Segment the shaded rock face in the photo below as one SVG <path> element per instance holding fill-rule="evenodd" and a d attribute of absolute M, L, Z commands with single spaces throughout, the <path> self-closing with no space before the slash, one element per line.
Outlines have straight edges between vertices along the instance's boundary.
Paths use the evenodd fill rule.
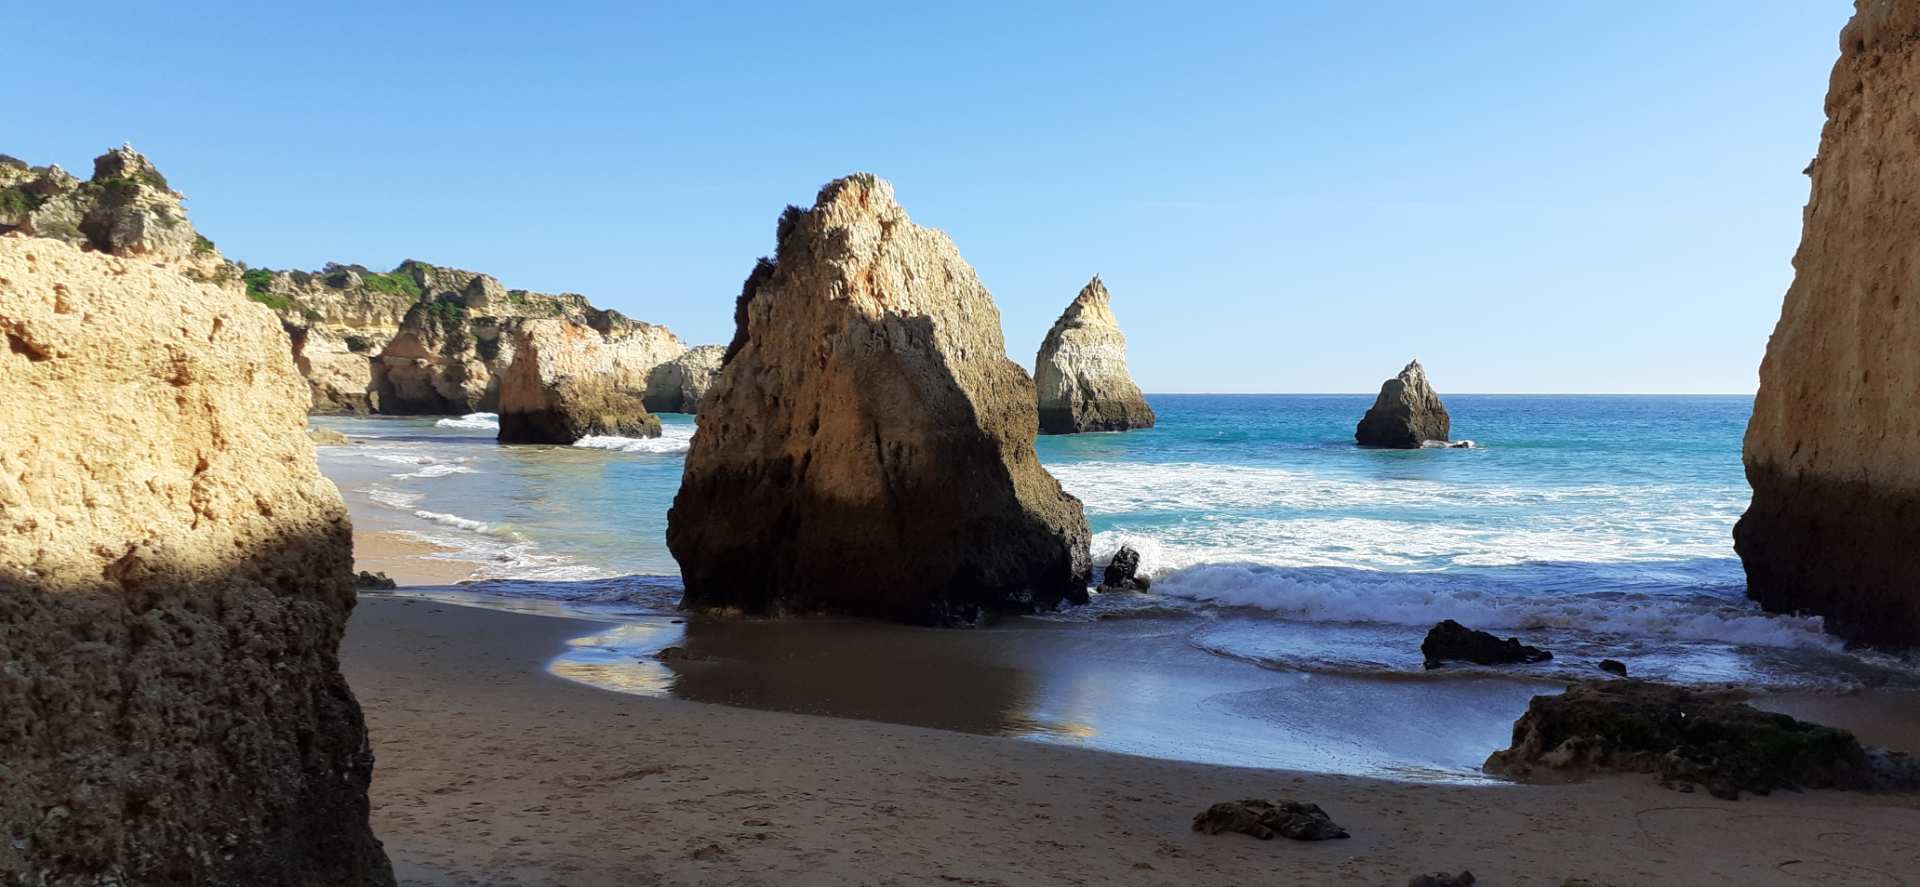
<path fill-rule="evenodd" d="M 585 436 L 657 437 L 661 423 L 644 406 L 645 383 L 653 368 L 684 350 L 676 338 L 663 327 L 631 321 L 613 312 L 600 312 L 590 322 L 572 319 L 517 320 L 508 322 L 501 334 L 514 358 L 501 376 L 498 404 L 501 443 L 571 443 Z"/>
<path fill-rule="evenodd" d="M 1920 257 L 1912 253 L 1920 222 L 1910 210 L 1920 198 L 1920 145 L 1913 140 L 1920 115 L 1920 3 L 1857 1 L 1855 16 L 1841 33 L 1841 55 L 1832 72 L 1823 130 L 1795 266 L 1796 272 L 1760 369 L 1760 383 L 1744 445 L 1744 464 L 1754 498 L 1734 531 L 1735 546 L 1745 566 L 1749 595 L 1770 611 L 1819 613 L 1830 632 L 1883 647 L 1920 645 L 1920 559 L 1913 552 L 1920 531 L 1920 359 Z"/>
<path fill-rule="evenodd" d="M 326 328 L 285 325 L 291 342 L 296 367 L 309 384 L 310 412 L 320 414 L 367 414 L 374 411 L 371 355 L 354 350 L 355 344 L 334 338 Z"/>
<path fill-rule="evenodd" d="M 1488 632 L 1470 629 L 1453 620 L 1444 620 L 1434 626 L 1423 640 L 1421 648 L 1425 661 L 1425 669 L 1441 668 L 1446 661 L 1461 661 L 1484 665 L 1537 663 L 1552 660 L 1553 654 L 1549 651 L 1524 644 L 1515 638 L 1501 639 Z"/>
<path fill-rule="evenodd" d="M 645 403 L 648 410 L 655 412 L 698 413 L 701 400 L 719 374 L 725 353 L 725 347 L 708 345 L 691 348 L 684 353 L 655 367 L 648 376 Z"/>
<path fill-rule="evenodd" d="M 502 339 L 497 318 L 472 316 L 462 302 L 450 300 L 416 302 L 409 310 L 398 332 L 370 363 L 370 387 L 379 412 L 390 414 L 463 414 L 478 411 L 496 412 L 498 399 L 498 373 L 512 362 L 511 343 Z"/>
<path fill-rule="evenodd" d="M 1527 712 L 1515 723 L 1511 748 L 1492 754 L 1483 769 L 1523 781 L 1566 782 L 1604 771 L 1657 773 L 1669 787 L 1703 786 L 1716 797 L 1735 799 L 1743 792 L 1763 794 L 1782 788 L 1863 789 L 1911 785 L 1913 768 L 1903 757 L 1865 750 L 1851 733 L 1759 710 L 1743 703 L 1740 693 L 1701 691 L 1638 680 L 1625 679 L 1577 683 L 1560 695 L 1534 697 Z"/>
<path fill-rule="evenodd" d="M 925 623 L 968 621 L 985 612 L 1038 610 L 1087 597 L 1090 534 L 1080 502 L 1062 490 L 1035 457 L 1035 393 L 1025 373 L 1005 358 L 998 311 L 985 288 L 945 235 L 913 224 L 883 181 L 864 173 L 827 184 L 811 210 L 790 209 L 780 222 L 777 260 L 763 260 L 749 278 L 737 308 L 738 328 L 719 378 L 707 393 L 668 524 L 668 545 L 681 566 L 687 606 L 737 608 L 755 613 L 830 611 Z"/>
<path fill-rule="evenodd" d="M 1450 441 L 1450 418 L 1443 404 L 1429 383 L 1421 365 L 1414 360 L 1394 378 L 1384 383 L 1374 405 L 1367 411 L 1356 430 L 1356 442 L 1362 446 L 1387 448 L 1418 449 L 1427 441 Z"/>
<path fill-rule="evenodd" d="M 1122 546 L 1115 553 L 1103 571 L 1099 587 L 1103 591 L 1147 591 L 1151 584 L 1150 579 L 1139 575 L 1140 553 L 1130 546 Z"/>
<path fill-rule="evenodd" d="M 354 599 L 348 514 L 335 487 L 320 474 L 305 429 L 304 388 L 287 357 L 289 344 L 276 319 L 232 290 L 203 285 L 146 261 L 83 251 L 54 239 L 0 236 L 0 467 L 0 825 L 0 884 L 329 885 L 392 884 L 384 854 L 369 829 L 367 790 L 373 764 L 360 710 L 339 671 L 336 652 Z"/>
<path fill-rule="evenodd" d="M 1156 417 L 1129 374 L 1125 358 L 1126 340 L 1111 309 L 1110 295 L 1098 275 L 1088 283 L 1047 333 L 1036 358 L 1035 379 L 1040 432 L 1048 435 L 1096 431 L 1122 431 L 1153 427 Z"/>

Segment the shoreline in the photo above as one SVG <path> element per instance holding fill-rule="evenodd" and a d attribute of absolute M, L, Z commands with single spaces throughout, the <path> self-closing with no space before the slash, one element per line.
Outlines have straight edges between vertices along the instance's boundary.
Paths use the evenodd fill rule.
<path fill-rule="evenodd" d="M 376 758 L 372 818 L 405 883 L 497 885 L 920 883 L 1256 883 L 1284 876 L 1300 883 L 1398 884 L 1417 872 L 1470 869 L 1486 883 L 1555 883 L 1578 876 L 1604 883 L 1793 883 L 1814 875 L 1885 884 L 1914 865 L 1910 835 L 1920 831 L 1920 797 L 1819 792 L 1724 801 L 1661 789 L 1648 777 L 1620 777 L 1567 786 L 1443 785 L 1189 763 L 989 736 L 624 694 L 597 689 L 548 673 L 548 659 L 606 622 L 510 613 L 415 598 L 366 595 L 355 612 L 342 651 L 343 667 L 366 712 Z M 1251 795 L 1317 802 L 1355 835 L 1352 840 L 1310 844 L 1194 834 L 1190 817 L 1212 803 Z"/>

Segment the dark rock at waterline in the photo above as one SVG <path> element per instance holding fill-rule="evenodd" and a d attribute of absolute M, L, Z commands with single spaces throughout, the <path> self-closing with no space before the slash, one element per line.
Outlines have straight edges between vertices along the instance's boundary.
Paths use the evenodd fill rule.
<path fill-rule="evenodd" d="M 1627 667 L 1623 662 L 1613 659 L 1604 659 L 1598 663 L 1598 668 L 1603 671 L 1617 675 L 1621 677 L 1627 677 L 1628 673 Z"/>
<path fill-rule="evenodd" d="M 1482 665 L 1527 664 L 1552 660 L 1553 654 L 1549 651 L 1524 644 L 1514 638 L 1501 639 L 1487 632 L 1467 628 L 1456 621 L 1448 619 L 1436 624 L 1428 633 L 1421 646 L 1427 669 L 1439 668 L 1447 661 L 1464 661 Z"/>
<path fill-rule="evenodd" d="M 353 582 L 355 588 L 369 590 L 385 590 L 397 588 L 397 583 L 383 572 L 359 571 L 355 576 Z"/>
<path fill-rule="evenodd" d="M 1476 883 L 1476 877 L 1469 871 L 1464 870 L 1456 874 L 1452 874 L 1443 872 L 1417 875 L 1409 880 L 1408 887 L 1473 887 Z"/>
<path fill-rule="evenodd" d="M 1600 772 L 1655 773 L 1667 787 L 1689 790 L 1697 784 L 1716 797 L 1733 800 L 1743 792 L 1765 794 L 1775 789 L 1900 789 L 1920 787 L 1920 768 L 1904 754 L 1864 748 L 1850 732 L 1755 709 L 1736 691 L 1704 691 L 1638 680 L 1603 680 L 1577 683 L 1562 694 L 1534 696 L 1526 713 L 1515 723 L 1511 748 L 1494 753 L 1483 767 L 1486 772 L 1528 782 L 1567 782 Z"/>
<path fill-rule="evenodd" d="M 1106 591 L 1147 591 L 1152 582 L 1145 577 L 1138 575 L 1140 556 L 1137 550 L 1129 546 L 1122 546 L 1114 555 L 1103 572 L 1099 590 Z"/>
<path fill-rule="evenodd" d="M 1267 841 L 1277 835 L 1297 840 L 1310 841 L 1349 838 L 1349 834 L 1315 804 L 1290 801 L 1272 802 L 1260 799 L 1246 799 L 1238 801 L 1217 803 L 1194 817 L 1192 828 L 1210 835 L 1231 832 L 1243 833 Z"/>
<path fill-rule="evenodd" d="M 1385 381 L 1375 402 L 1357 426 L 1355 438 L 1359 446 L 1407 449 L 1419 449 L 1428 441 L 1448 441 L 1450 437 L 1450 417 L 1440 399 L 1434 391 L 1418 361 L 1412 361 L 1394 378 Z"/>

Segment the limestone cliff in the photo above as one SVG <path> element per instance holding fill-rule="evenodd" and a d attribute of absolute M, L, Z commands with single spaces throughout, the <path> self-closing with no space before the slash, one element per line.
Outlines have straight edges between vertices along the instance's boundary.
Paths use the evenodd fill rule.
<path fill-rule="evenodd" d="M 684 346 L 664 327 L 633 321 L 610 310 L 581 318 L 520 319 L 507 322 L 500 336 L 512 358 L 500 376 L 497 410 L 499 414 L 499 440 L 504 443 L 570 443 L 589 435 L 651 437 L 660 435 L 660 421 L 645 408 L 643 399 L 650 371 L 685 351 Z"/>
<path fill-rule="evenodd" d="M 360 710 L 338 669 L 337 650 L 353 600 L 350 526 L 340 494 L 319 472 L 305 428 L 305 389 L 287 357 L 289 343 L 273 316 L 233 290 L 202 284 L 149 260 L 174 240 L 113 241 L 129 258 L 17 233 L 0 241 L 0 515 L 0 824 L 0 883 L 84 885 L 391 885 L 385 854 L 369 830 L 367 791 L 373 763 Z"/>
<path fill-rule="evenodd" d="M 1129 374 L 1125 356 L 1126 340 L 1111 309 L 1110 294 L 1098 276 L 1094 277 L 1070 304 L 1045 337 L 1037 355 L 1035 377 L 1040 433 L 1059 434 L 1095 431 L 1121 431 L 1153 427 L 1156 417 Z"/>
<path fill-rule="evenodd" d="M 196 280 L 229 285 L 239 270 L 220 255 L 213 242 L 197 233 L 188 219 L 183 197 L 145 156 L 125 145 L 94 158 L 92 177 L 83 183 L 57 165 L 35 168 L 18 159 L 0 154 L 0 235 L 9 232 L 62 241 L 73 246 L 170 267 Z"/>
<path fill-rule="evenodd" d="M 725 347 L 709 345 L 691 348 L 682 354 L 655 367 L 648 376 L 645 398 L 646 409 L 655 412 L 698 413 L 700 403 L 718 375 L 722 366 Z"/>
<path fill-rule="evenodd" d="M 1450 440 L 1450 417 L 1428 380 L 1423 369 L 1417 360 L 1408 364 L 1396 377 L 1386 380 L 1374 404 L 1363 417 L 1356 430 L 1356 442 L 1362 446 L 1390 448 L 1418 449 L 1427 441 L 1444 442 Z"/>
<path fill-rule="evenodd" d="M 1769 610 L 1820 613 L 1830 631 L 1859 641 L 1890 645 L 1920 645 L 1920 483 L 1920 261 L 1912 247 L 1920 238 L 1920 144 L 1912 135 L 1920 129 L 1920 1 L 1858 0 L 1854 17 L 1840 35 L 1841 55 L 1832 72 L 1822 134 L 1791 285 L 1760 369 L 1760 385 L 1745 440 L 1744 462 L 1754 499 L 1734 531 L 1735 546 L 1746 568 L 1749 594 Z"/>
<path fill-rule="evenodd" d="M 834 611 L 925 623 L 966 621 L 985 611 L 1029 611 L 1087 597 L 1089 529 L 1080 502 L 1064 492 L 1035 456 L 1035 394 L 1027 374 L 1006 358 L 998 311 L 985 288 L 945 234 L 913 224 L 883 180 L 863 173 L 827 184 L 810 211 L 791 207 L 777 226 L 778 258 L 761 261 L 742 289 L 734 338 L 719 378 L 708 392 L 668 523 L 668 545 L 681 566 L 688 606 L 737 608 L 757 613 Z"/>

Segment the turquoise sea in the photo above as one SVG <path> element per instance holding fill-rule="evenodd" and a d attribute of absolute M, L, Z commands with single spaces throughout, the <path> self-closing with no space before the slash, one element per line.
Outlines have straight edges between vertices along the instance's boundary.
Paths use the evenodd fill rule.
<path fill-rule="evenodd" d="M 1637 677 L 1823 693 L 1920 686 L 1909 663 L 1845 647 L 1821 632 L 1817 619 L 1764 614 L 1748 601 L 1729 532 L 1748 501 L 1739 448 L 1752 399 L 1742 396 L 1449 396 L 1455 437 L 1475 440 L 1475 449 L 1367 450 L 1352 445 L 1352 428 L 1372 399 L 1357 395 L 1150 395 L 1160 426 L 1134 433 L 1041 437 L 1042 461 L 1088 507 L 1098 564 L 1123 543 L 1138 548 L 1155 586 L 1149 594 L 1118 594 L 936 646 L 990 646 L 998 652 L 956 659 L 1005 665 L 1011 637 L 1071 643 L 1077 660 L 1209 664 L 1219 682 L 1251 681 L 1270 691 L 1274 681 L 1304 679 L 1418 682 L 1427 697 L 1491 678 L 1540 682 L 1593 675 L 1598 658 L 1624 659 Z M 668 625 L 680 589 L 664 540 L 665 518 L 694 428 L 692 416 L 665 415 L 665 435 L 653 440 L 597 439 L 573 447 L 497 446 L 490 415 L 455 418 L 317 418 L 358 441 L 321 450 L 322 466 L 347 495 L 358 527 L 416 535 L 470 564 L 476 580 L 446 593 L 500 600 L 544 601 L 640 625 Z M 1427 628 L 1445 618 L 1549 647 L 1557 658 L 1519 671 L 1455 668 L 1426 673 L 1417 647 Z M 1464 769 L 1502 734 L 1531 689 L 1506 694 L 1457 755 L 1388 755 L 1415 769 Z M 581 646 L 578 664 L 636 662 L 664 641 L 658 631 L 637 629 Z M 698 682 L 656 668 L 650 675 L 602 673 L 604 682 L 663 692 Z M 1028 713 L 1000 722 L 931 725 L 1019 733 Z M 1033 727 L 1058 739 L 1086 731 L 1083 716 L 1069 728 Z M 859 655 L 883 663 L 892 646 L 861 643 Z M 755 640 L 754 649 L 770 649 L 808 629 Z M 1248 762 L 1232 741 L 1211 760 Z M 1309 760 L 1312 769 L 1373 770 Z M 1252 762 L 1303 766 L 1285 754 Z M 1095 673 L 1116 686 L 1125 667 Z M 1262 703 L 1258 721 L 1286 703 Z M 1122 740 L 1112 748 L 1156 752 Z M 1215 715 L 1239 703 L 1207 705 Z"/>

